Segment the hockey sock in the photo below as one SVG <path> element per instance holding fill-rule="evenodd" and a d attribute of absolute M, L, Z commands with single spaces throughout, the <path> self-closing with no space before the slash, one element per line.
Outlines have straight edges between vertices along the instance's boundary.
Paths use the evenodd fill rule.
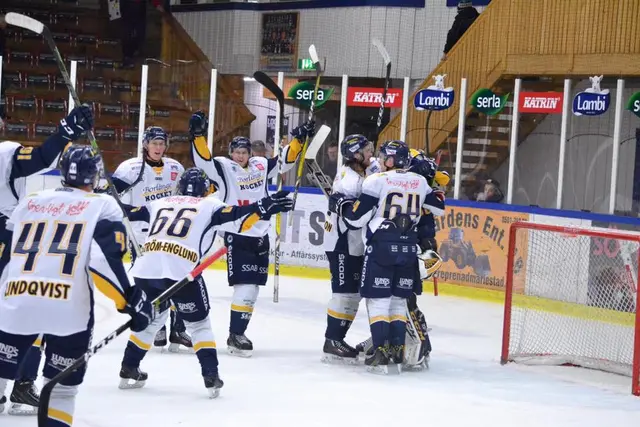
<path fill-rule="evenodd" d="M 29 349 L 26 354 L 25 357 L 19 367 L 17 372 L 16 379 L 20 381 L 36 381 L 42 353 L 41 348 L 41 340 L 39 337 Z"/>
<path fill-rule="evenodd" d="M 48 412 L 48 418 L 47 427 L 68 427 L 72 425 L 73 421 L 73 416 L 75 408 L 75 401 L 78 390 L 78 386 L 67 386 L 59 384 L 56 384 L 52 390 Z"/>
<path fill-rule="evenodd" d="M 406 299 L 393 296 L 391 298 L 389 311 L 390 315 L 389 335 L 390 345 L 404 345 L 406 333 L 406 308 L 407 306 Z"/>
<path fill-rule="evenodd" d="M 5 395 L 4 394 L 9 380 L 8 379 L 0 378 L 0 398 Z"/>
<path fill-rule="evenodd" d="M 229 331 L 234 334 L 243 335 L 247 328 L 252 315 L 259 291 L 258 285 L 234 285 L 234 291 L 232 299 L 230 319 L 230 326 Z"/>
<path fill-rule="evenodd" d="M 173 307 L 170 311 L 170 318 L 171 332 L 180 333 L 185 332 L 186 329 L 184 321 L 181 318 L 179 313 Z"/>
<path fill-rule="evenodd" d="M 218 373 L 218 360 L 215 340 L 209 317 L 208 316 L 204 319 L 196 322 L 185 322 L 187 331 L 191 336 L 194 350 L 201 366 L 203 377 L 212 376 Z"/>
<path fill-rule="evenodd" d="M 328 304 L 327 317 L 327 326 L 325 334 L 325 338 L 340 341 L 344 339 L 357 313 L 359 303 L 361 298 L 359 294 L 334 294 Z"/>
<path fill-rule="evenodd" d="M 391 298 L 372 298 L 366 299 L 366 303 L 369 319 L 371 335 L 374 349 L 385 345 L 389 335 L 390 307 Z"/>
<path fill-rule="evenodd" d="M 156 334 L 161 328 L 164 325 L 169 314 L 167 310 L 158 315 L 144 331 L 132 333 L 127 344 L 121 365 L 133 368 L 138 368 L 142 359 L 144 358 L 147 352 L 151 347 Z"/>

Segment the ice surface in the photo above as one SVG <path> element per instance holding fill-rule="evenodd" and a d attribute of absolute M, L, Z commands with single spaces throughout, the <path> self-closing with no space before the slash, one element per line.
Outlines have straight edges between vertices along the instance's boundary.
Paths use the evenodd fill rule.
<path fill-rule="evenodd" d="M 630 395 L 630 378 L 576 368 L 499 365 L 502 305 L 450 297 L 425 295 L 418 300 L 430 323 L 433 348 L 430 371 L 385 377 L 368 374 L 363 367 L 328 366 L 320 362 L 326 319 L 326 304 L 331 292 L 326 281 L 281 277 L 280 303 L 272 303 L 272 286 L 263 289 L 247 334 L 254 343 L 254 356 L 247 360 L 226 355 L 226 344 L 231 290 L 226 284 L 226 273 L 211 270 L 206 275 L 212 307 L 213 324 L 220 352 L 220 372 L 225 384 L 218 399 L 208 400 L 200 375 L 200 369 L 195 355 L 150 352 L 141 366 L 150 376 L 145 389 L 120 391 L 117 387 L 119 366 L 127 337 L 122 336 L 91 359 L 88 372 L 77 401 L 74 427 L 228 427 L 382 426 L 387 425 L 502 427 L 542 426 L 619 427 L 637 425 L 640 421 L 640 399 Z M 126 319 L 112 308 L 110 301 L 100 295 L 97 299 L 95 338 L 100 339 Z M 347 339 L 353 345 L 369 336 L 363 305 Z M 36 426 L 34 417 L 11 417 L 0 414 L 0 427 Z"/>

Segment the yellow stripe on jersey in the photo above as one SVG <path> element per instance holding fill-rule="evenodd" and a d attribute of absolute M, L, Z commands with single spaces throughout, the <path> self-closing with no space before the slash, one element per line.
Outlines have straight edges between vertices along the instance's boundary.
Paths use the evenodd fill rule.
<path fill-rule="evenodd" d="M 390 317 L 390 321 L 392 322 L 395 321 L 399 321 L 406 322 L 407 319 L 405 315 L 393 315 Z"/>
<path fill-rule="evenodd" d="M 135 335 L 131 334 L 128 340 L 138 347 L 143 350 L 146 351 L 150 350 L 151 346 L 151 344 L 147 344 L 142 341 L 137 337 Z"/>
<path fill-rule="evenodd" d="M 196 352 L 202 349 L 216 349 L 216 345 L 215 341 L 205 341 L 201 342 L 194 342 L 193 344 L 193 348 L 195 352 Z"/>
<path fill-rule="evenodd" d="M 303 147 L 301 142 L 296 138 L 294 138 L 290 143 L 285 162 L 289 164 L 295 162 L 297 157 L 301 152 Z"/>
<path fill-rule="evenodd" d="M 42 343 L 42 338 L 40 335 L 33 343 L 32 345 L 36 347 L 41 347 Z"/>
<path fill-rule="evenodd" d="M 206 138 L 203 136 L 196 136 L 193 142 L 194 147 L 197 153 L 202 159 L 207 161 L 212 159 L 212 155 L 208 148 Z"/>
<path fill-rule="evenodd" d="M 124 297 L 119 290 L 116 285 L 112 283 L 108 280 L 102 276 L 94 272 L 90 272 L 95 285 L 100 291 L 102 293 L 109 298 L 114 301 L 117 309 L 120 310 L 124 309 L 127 303 Z"/>
<path fill-rule="evenodd" d="M 381 316 L 375 316 L 369 319 L 370 325 L 373 324 L 377 322 L 389 322 L 389 316 L 379 315 Z"/>
<path fill-rule="evenodd" d="M 243 220 L 243 221 L 240 227 L 240 233 L 246 232 L 247 231 L 253 227 L 260 219 L 259 215 L 257 213 L 253 213 L 249 215 Z"/>

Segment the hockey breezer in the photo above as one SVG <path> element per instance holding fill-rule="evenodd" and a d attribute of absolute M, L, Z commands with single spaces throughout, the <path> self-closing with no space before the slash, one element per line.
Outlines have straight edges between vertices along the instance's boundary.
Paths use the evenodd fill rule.
<path fill-rule="evenodd" d="M 315 46 L 311 45 L 309 48 L 309 53 L 314 65 L 316 72 L 316 79 L 313 96 L 311 101 L 308 121 L 313 122 L 314 118 L 315 102 L 316 104 L 321 77 L 323 72 Z M 304 167 L 304 160 L 301 160 L 298 165 L 294 190 L 293 199 L 294 210 L 301 184 Z M 309 138 L 307 138 L 303 146 L 301 159 L 305 159 L 305 154 L 309 146 Z M 289 215 L 289 226 L 293 226 L 293 215 Z"/>
<path fill-rule="evenodd" d="M 5 20 L 8 24 L 26 29 L 38 34 L 42 35 L 53 54 L 57 65 L 67 88 L 76 106 L 82 104 L 72 83 L 65 65 L 55 42 L 49 28 L 41 22 L 22 14 L 10 12 L 5 15 Z M 137 257 L 141 255 L 138 243 L 132 231 L 131 225 L 126 216 L 126 211 L 112 182 L 109 174 L 103 171 L 104 178 L 107 182 L 110 193 L 116 200 L 121 209 L 125 215 L 124 222 L 128 235 L 131 240 L 134 251 Z M 93 149 L 99 154 L 101 153 L 94 134 L 92 130 L 88 130 L 87 135 Z"/>
<path fill-rule="evenodd" d="M 254 73 L 254 78 L 262 85 L 274 95 L 278 102 L 279 114 L 279 133 L 281 139 L 284 135 L 284 115 L 285 95 L 281 88 L 268 76 L 264 72 L 258 71 Z M 280 255 L 281 237 L 281 214 L 276 214 L 275 237 L 274 268 L 274 279 L 273 302 L 278 302 L 279 298 Z M 274 141 L 278 148 L 278 162 L 277 185 L 277 191 L 282 191 L 283 180 L 282 175 L 282 166 L 283 166 L 281 141 Z"/>
<path fill-rule="evenodd" d="M 78 359 L 71 365 L 49 380 L 44 386 L 41 391 L 38 412 L 38 427 L 46 427 L 48 420 L 48 412 L 51 393 L 54 387 L 78 369 L 85 365 L 89 359 L 106 346 L 117 337 L 130 328 L 132 321 L 130 320 L 119 327 L 99 342 L 85 354 L 82 358 Z M 206 269 L 227 252 L 224 246 L 204 260 L 184 278 L 169 288 L 156 298 L 152 303 L 157 308 L 168 300 L 186 285 L 190 283 Z"/>

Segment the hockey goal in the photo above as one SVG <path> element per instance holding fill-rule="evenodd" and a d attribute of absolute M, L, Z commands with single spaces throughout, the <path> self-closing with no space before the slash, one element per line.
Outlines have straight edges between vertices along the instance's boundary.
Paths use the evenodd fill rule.
<path fill-rule="evenodd" d="M 570 227 L 522 222 L 511 224 L 506 281 L 501 364 L 512 362 L 543 365 L 572 365 L 615 373 L 632 377 L 632 393 L 640 396 L 640 319 L 636 314 L 640 300 L 638 296 L 638 270 L 640 251 L 640 234 L 609 229 Z"/>

